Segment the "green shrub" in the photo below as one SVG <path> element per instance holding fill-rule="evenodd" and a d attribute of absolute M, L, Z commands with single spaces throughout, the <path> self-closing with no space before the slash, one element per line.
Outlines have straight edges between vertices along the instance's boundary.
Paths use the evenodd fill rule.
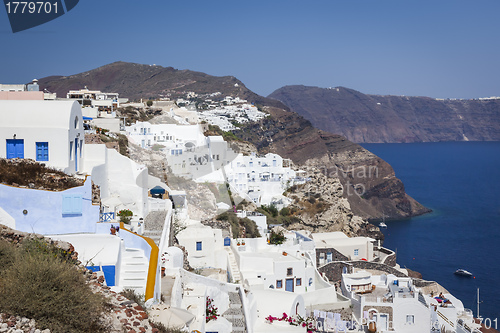
<path fill-rule="evenodd" d="M 11 265 L 15 262 L 16 258 L 15 256 L 16 252 L 16 250 L 9 242 L 2 240 L 0 240 L 0 270 Z"/>
<path fill-rule="evenodd" d="M 242 218 L 244 219 L 240 219 L 240 223 L 244 225 L 246 232 L 246 237 L 249 238 L 256 238 L 261 236 L 259 232 L 256 224 L 255 221 L 252 220 L 248 218 Z"/>
<path fill-rule="evenodd" d="M 119 293 L 128 299 L 135 302 L 144 309 L 146 309 L 145 304 L 145 296 L 143 295 L 138 294 L 135 290 L 126 288 L 126 289 Z"/>
<path fill-rule="evenodd" d="M 152 328 L 156 328 L 158 331 L 158 333 L 181 333 L 183 332 L 182 329 L 177 328 L 173 328 L 167 327 L 163 324 L 159 322 L 156 322 L 150 321 Z"/>
<path fill-rule="evenodd" d="M 124 210 L 119 211 L 117 215 L 118 216 L 120 217 L 120 222 L 123 222 L 129 224 L 131 220 L 132 215 L 133 217 L 133 212 L 127 209 L 122 209 Z"/>
<path fill-rule="evenodd" d="M 56 252 L 52 251 L 50 245 L 43 246 L 41 241 L 27 241 L 19 248 L 14 248 L 15 264 L 0 267 L 0 308 L 4 312 L 35 319 L 40 327 L 50 329 L 53 333 L 78 332 L 105 332 L 110 328 L 102 320 L 105 309 L 105 301 L 103 296 L 92 292 L 83 275 L 74 264 L 67 261 Z M 2 244 L 2 254 L 6 253 L 4 246 Z M 12 253 L 6 256 L 2 255 L 3 261 Z"/>
<path fill-rule="evenodd" d="M 283 243 L 284 242 L 286 238 L 281 231 L 277 233 L 273 230 L 272 229 L 269 238 L 269 243 L 272 244 L 278 245 Z"/>
<path fill-rule="evenodd" d="M 227 211 L 221 214 L 216 217 L 217 220 L 226 221 L 228 221 L 230 224 L 233 238 L 238 238 L 240 235 L 240 228 L 239 221 L 235 213 Z"/>
<path fill-rule="evenodd" d="M 290 209 L 286 207 L 282 208 L 280 211 L 280 215 L 282 216 L 286 216 L 290 215 Z"/>
<path fill-rule="evenodd" d="M 279 213 L 277 208 L 273 205 L 268 206 L 264 205 L 261 206 L 261 207 L 263 210 L 271 215 L 271 217 L 277 217 Z"/>

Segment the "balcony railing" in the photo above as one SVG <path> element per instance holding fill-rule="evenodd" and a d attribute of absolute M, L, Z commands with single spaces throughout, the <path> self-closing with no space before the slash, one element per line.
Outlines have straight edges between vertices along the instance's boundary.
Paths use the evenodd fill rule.
<path fill-rule="evenodd" d="M 100 216 L 100 222 L 108 222 L 114 220 L 114 216 L 115 216 L 114 212 L 109 212 L 107 213 L 101 213 Z"/>

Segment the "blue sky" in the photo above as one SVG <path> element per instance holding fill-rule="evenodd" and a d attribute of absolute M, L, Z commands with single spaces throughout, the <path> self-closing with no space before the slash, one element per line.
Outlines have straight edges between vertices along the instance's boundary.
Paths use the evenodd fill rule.
<path fill-rule="evenodd" d="M 12 34 L 4 7 L 0 8 L 0 83 L 22 83 L 49 75 L 72 75 L 116 61 L 125 61 L 201 71 L 215 76 L 234 75 L 257 93 L 265 96 L 284 85 L 300 84 L 324 87 L 345 86 L 365 93 L 450 98 L 474 98 L 500 95 L 500 1 L 496 0 L 417 0 L 301 0 L 233 1 L 109 0 L 82 0 L 73 10 L 55 20 L 29 30 Z"/>

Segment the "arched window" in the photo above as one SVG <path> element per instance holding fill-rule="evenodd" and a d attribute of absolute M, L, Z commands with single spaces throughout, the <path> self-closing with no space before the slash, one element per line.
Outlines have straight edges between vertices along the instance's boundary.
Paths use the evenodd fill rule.
<path fill-rule="evenodd" d="M 74 128 L 77 129 L 79 124 L 78 117 L 79 116 L 76 116 L 74 122 Z"/>

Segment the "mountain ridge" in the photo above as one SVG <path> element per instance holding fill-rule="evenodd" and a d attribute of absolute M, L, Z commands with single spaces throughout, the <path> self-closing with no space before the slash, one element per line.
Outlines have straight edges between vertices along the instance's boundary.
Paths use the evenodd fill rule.
<path fill-rule="evenodd" d="M 421 96 L 368 95 L 352 89 L 343 87 L 327 88 L 299 85 L 291 85 L 279 88 L 268 96 L 279 101 L 288 106 L 290 110 L 295 112 L 309 120 L 317 128 L 342 135 L 353 142 L 362 143 L 393 143 L 416 142 L 455 141 L 500 141 L 500 99 L 444 100 Z"/>

